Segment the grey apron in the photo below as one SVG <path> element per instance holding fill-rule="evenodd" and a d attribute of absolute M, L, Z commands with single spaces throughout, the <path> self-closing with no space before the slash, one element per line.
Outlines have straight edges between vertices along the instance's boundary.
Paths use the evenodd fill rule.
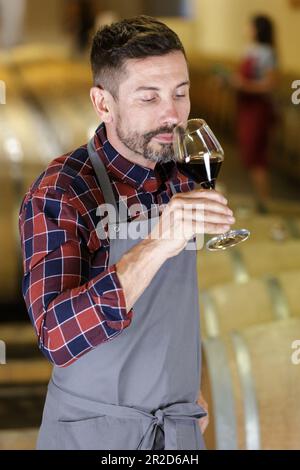
<path fill-rule="evenodd" d="M 132 323 L 114 338 L 90 351 L 66 368 L 54 367 L 48 390 L 37 447 L 39 449 L 94 449 L 98 450 L 135 449 L 147 450 L 156 449 L 173 449 L 196 450 L 205 448 L 198 420 L 207 413 L 196 403 L 200 386 L 201 359 L 196 250 L 183 250 L 180 254 L 166 261 L 135 304 Z M 110 246 L 109 265 L 115 264 L 123 255 L 142 239 L 149 229 L 149 220 L 126 222 L 126 227 L 143 234 L 139 239 L 122 238 L 115 234 L 122 233 L 122 224 L 109 223 Z M 92 139 L 88 145 L 89 154 L 106 202 L 117 207 L 111 184 L 104 165 L 95 150 Z"/>

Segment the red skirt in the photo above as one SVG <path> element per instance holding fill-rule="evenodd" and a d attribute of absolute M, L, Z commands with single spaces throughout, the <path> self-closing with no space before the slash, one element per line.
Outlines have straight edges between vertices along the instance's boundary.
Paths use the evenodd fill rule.
<path fill-rule="evenodd" d="M 274 116 L 273 107 L 271 101 L 264 96 L 252 95 L 241 95 L 237 99 L 237 135 L 240 155 L 245 166 L 250 169 L 254 167 L 261 167 L 266 168 L 268 165 L 268 154 L 271 131 L 274 121 Z"/>

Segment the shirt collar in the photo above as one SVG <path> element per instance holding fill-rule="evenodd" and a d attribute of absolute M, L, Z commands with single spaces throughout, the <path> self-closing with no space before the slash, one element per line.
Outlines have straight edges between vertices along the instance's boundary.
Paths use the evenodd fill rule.
<path fill-rule="evenodd" d="M 165 181 L 169 179 L 174 174 L 175 168 L 175 164 L 171 162 L 165 166 L 158 164 L 157 163 L 154 170 L 142 166 L 135 163 L 131 162 L 121 155 L 117 151 L 111 144 L 107 138 L 105 124 L 101 123 L 99 127 L 97 128 L 94 139 L 97 152 L 105 165 L 107 171 L 113 178 L 130 185 L 134 187 L 138 190 L 143 190 L 149 192 L 154 192 L 161 188 Z"/>

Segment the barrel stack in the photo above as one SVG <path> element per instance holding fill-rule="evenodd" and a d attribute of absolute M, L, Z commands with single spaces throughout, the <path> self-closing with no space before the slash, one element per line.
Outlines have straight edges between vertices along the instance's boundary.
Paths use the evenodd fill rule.
<path fill-rule="evenodd" d="M 298 295 L 300 283 L 300 242 L 297 231 L 298 219 L 296 210 L 293 220 L 284 211 L 280 214 L 257 215 L 253 212 L 247 219 L 238 217 L 236 226 L 250 228 L 252 235 L 248 241 L 224 252 L 213 253 L 202 250 L 198 252 L 198 265 L 203 351 L 202 390 L 209 404 L 211 418 L 205 437 L 208 449 L 287 449 L 299 449 L 300 413 L 298 402 L 300 391 L 300 356 L 295 349 L 300 339 L 300 313 Z"/>

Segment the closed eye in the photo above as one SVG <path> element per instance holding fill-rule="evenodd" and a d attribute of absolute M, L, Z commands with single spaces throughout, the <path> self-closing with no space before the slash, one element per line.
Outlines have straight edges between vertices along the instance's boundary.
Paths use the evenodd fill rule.
<path fill-rule="evenodd" d="M 143 99 L 140 101 L 145 102 L 153 102 L 157 99 L 156 98 L 152 98 L 150 99 Z M 184 95 L 176 95 L 176 98 L 184 98 L 186 97 L 185 93 Z"/>

